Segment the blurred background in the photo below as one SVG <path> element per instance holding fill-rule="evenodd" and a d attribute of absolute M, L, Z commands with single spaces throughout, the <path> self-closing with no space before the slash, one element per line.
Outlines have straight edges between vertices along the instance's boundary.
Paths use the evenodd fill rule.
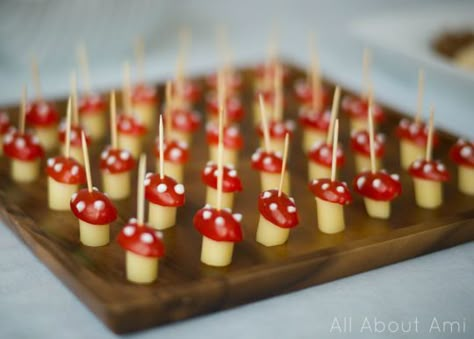
<path fill-rule="evenodd" d="M 361 81 L 361 56 L 363 47 L 368 46 L 373 50 L 373 74 L 376 98 L 406 111 L 413 111 L 416 101 L 416 72 L 419 67 L 424 67 L 426 72 L 426 108 L 431 103 L 437 107 L 437 121 L 447 128 L 472 137 L 472 132 L 462 127 L 472 122 L 474 74 L 449 64 L 431 48 L 432 41 L 445 30 L 474 29 L 474 1 L 407 0 L 378 1 L 374 0 L 340 1 L 320 0 L 278 1 L 211 1 L 155 1 L 149 0 L 119 1 L 115 0 L 87 1 L 5 0 L 0 2 L 0 103 L 17 103 L 22 84 L 31 83 L 30 64 L 32 54 L 38 57 L 44 90 L 46 97 L 60 97 L 67 93 L 69 72 L 77 67 L 76 48 L 78 42 L 84 42 L 88 49 L 94 89 L 105 90 L 120 83 L 122 61 L 133 60 L 133 43 L 137 37 L 142 37 L 146 45 L 146 78 L 156 81 L 171 77 L 174 73 L 178 48 L 178 33 L 181 27 L 188 27 L 192 33 L 192 44 L 186 69 L 189 74 L 200 74 L 215 69 L 218 59 L 216 44 L 216 27 L 223 25 L 227 30 L 237 66 L 254 64 L 264 60 L 271 35 L 277 35 L 280 56 L 284 59 L 300 65 L 309 64 L 308 35 L 313 31 L 316 35 L 324 75 L 353 89 L 359 89 Z M 449 118 L 454 112 L 459 122 Z"/>

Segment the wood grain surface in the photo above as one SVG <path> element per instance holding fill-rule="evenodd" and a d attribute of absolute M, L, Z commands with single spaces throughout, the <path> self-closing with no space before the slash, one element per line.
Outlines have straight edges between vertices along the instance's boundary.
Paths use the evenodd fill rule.
<path fill-rule="evenodd" d="M 178 210 L 177 226 L 164 232 L 166 255 L 160 262 L 160 276 L 154 284 L 142 286 L 127 282 L 124 269 L 124 252 L 114 240 L 128 218 L 136 215 L 134 193 L 130 199 L 116 203 L 120 217 L 111 227 L 111 243 L 106 247 L 90 248 L 80 245 L 77 219 L 69 212 L 56 212 L 48 210 L 46 176 L 34 184 L 15 184 L 8 176 L 8 161 L 2 157 L 0 161 L 0 217 L 57 277 L 112 330 L 117 333 L 131 332 L 212 312 L 297 290 L 358 273 L 466 242 L 474 240 L 474 198 L 459 193 L 456 188 L 457 171 L 447 157 L 447 149 L 457 138 L 439 130 L 441 144 L 434 152 L 435 157 L 443 160 L 454 176 L 445 186 L 445 203 L 441 208 L 431 211 L 415 207 L 411 178 L 399 167 L 399 147 L 393 131 L 402 115 L 387 108 L 388 118 L 380 129 L 387 134 L 387 153 L 384 160 L 385 167 L 391 172 L 400 173 L 403 186 L 403 195 L 392 203 L 392 217 L 386 221 L 369 218 L 366 214 L 362 199 L 356 195 L 353 204 L 345 208 L 347 228 L 345 232 L 334 235 L 321 234 L 317 229 L 315 202 L 307 187 L 307 161 L 301 149 L 301 130 L 297 130 L 292 141 L 289 165 L 292 190 L 300 215 L 300 225 L 291 232 L 288 243 L 274 248 L 266 248 L 254 241 L 258 218 L 257 199 L 259 192 L 259 176 L 250 167 L 250 157 L 258 143 L 252 123 L 251 102 L 252 95 L 251 72 L 244 70 L 245 88 L 242 95 L 248 113 L 242 127 L 246 142 L 238 168 L 245 190 L 237 196 L 234 210 L 243 214 L 244 241 L 236 245 L 232 264 L 225 268 L 211 268 L 200 263 L 201 236 L 194 228 L 192 222 L 193 214 L 205 203 L 205 187 L 200 178 L 200 173 L 209 157 L 203 127 L 195 136 L 191 149 L 191 160 L 185 169 L 186 205 Z M 354 160 L 348 147 L 349 129 L 347 116 L 342 115 L 340 137 L 345 147 L 347 162 L 338 177 L 351 183 L 354 176 Z M 99 154 L 104 145 L 91 146 L 94 185 L 101 187 L 98 166 Z M 286 117 L 296 118 L 297 111 L 290 86 L 288 85 Z M 153 171 L 154 161 L 151 135 L 147 144 L 149 170 Z M 291 81 L 302 74 L 292 67 Z M 64 115 L 64 99 L 57 104 Z M 7 108 L 15 118 L 17 108 Z M 163 86 L 158 88 L 163 98 Z M 196 107 L 202 111 L 203 107 L 201 103 Z"/>

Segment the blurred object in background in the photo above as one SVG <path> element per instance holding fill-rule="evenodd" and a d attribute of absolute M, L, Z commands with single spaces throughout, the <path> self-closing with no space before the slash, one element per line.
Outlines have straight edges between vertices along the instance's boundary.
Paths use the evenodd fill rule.
<path fill-rule="evenodd" d="M 474 29 L 470 29 L 466 28 L 465 30 L 447 31 L 442 32 L 436 36 L 432 44 L 433 49 L 440 54 L 457 65 L 470 71 L 474 71 Z"/>

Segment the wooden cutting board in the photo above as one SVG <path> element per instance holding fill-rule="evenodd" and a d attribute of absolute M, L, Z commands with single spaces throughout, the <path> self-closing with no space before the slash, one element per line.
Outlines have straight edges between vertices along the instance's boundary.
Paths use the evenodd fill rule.
<path fill-rule="evenodd" d="M 459 193 L 456 188 L 456 168 L 447 157 L 447 151 L 457 138 L 439 130 L 440 146 L 435 149 L 435 157 L 443 160 L 453 175 L 452 180 L 445 185 L 445 204 L 432 212 L 415 206 L 411 178 L 399 168 L 399 147 L 393 131 L 402 115 L 386 107 L 387 119 L 380 129 L 387 134 L 387 153 L 384 160 L 385 167 L 391 172 L 400 173 L 404 193 L 392 203 L 392 217 L 387 221 L 372 219 L 366 215 L 362 199 L 356 195 L 353 204 L 345 208 L 347 227 L 345 232 L 333 236 L 319 233 L 316 223 L 315 201 L 307 187 L 307 161 L 301 149 L 301 130 L 297 130 L 291 145 L 290 169 L 292 190 L 300 216 L 300 225 L 291 231 L 288 243 L 274 248 L 266 248 L 254 241 L 258 218 L 257 199 L 259 192 L 259 176 L 250 167 L 250 158 L 258 143 L 252 120 L 252 77 L 250 70 L 242 70 L 246 83 L 242 96 L 248 113 L 242 127 L 246 142 L 238 168 L 245 190 L 237 196 L 234 210 L 243 214 L 244 241 L 236 245 L 232 264 L 225 268 L 211 268 L 200 263 L 201 235 L 193 228 L 192 217 L 205 203 L 205 188 L 199 176 L 207 160 L 208 152 L 203 127 L 195 136 L 191 149 L 192 158 L 185 171 L 186 205 L 178 211 L 177 226 L 163 233 L 167 254 L 160 262 L 160 275 L 158 281 L 145 287 L 127 282 L 124 270 L 124 252 L 114 240 L 128 218 L 136 215 L 134 193 L 130 199 L 116 203 L 120 217 L 111 227 L 113 241 L 107 247 L 89 248 L 81 245 L 78 236 L 78 222 L 70 212 L 56 212 L 48 210 L 46 177 L 31 185 L 21 185 L 12 182 L 8 174 L 8 160 L 0 158 L 0 217 L 25 243 L 52 272 L 115 333 L 126 333 L 232 307 L 341 278 L 466 242 L 474 240 L 474 198 Z M 346 164 L 338 177 L 351 183 L 354 176 L 354 161 L 348 145 L 349 135 L 348 118 L 342 114 L 340 135 L 347 155 Z M 291 82 L 303 73 L 291 66 L 291 75 L 286 94 L 287 106 L 286 117 L 296 119 L 297 107 L 293 97 Z M 91 146 L 94 184 L 101 187 L 97 163 L 103 144 Z M 149 170 L 153 172 L 154 160 L 152 150 L 153 134 L 147 144 Z M 62 99 L 56 103 L 64 115 L 66 103 Z M 8 109 L 16 121 L 16 108 Z M 163 85 L 157 85 L 163 98 Z M 202 102 L 196 107 L 202 111 L 204 106 Z M 203 78 L 197 81 L 204 87 Z"/>

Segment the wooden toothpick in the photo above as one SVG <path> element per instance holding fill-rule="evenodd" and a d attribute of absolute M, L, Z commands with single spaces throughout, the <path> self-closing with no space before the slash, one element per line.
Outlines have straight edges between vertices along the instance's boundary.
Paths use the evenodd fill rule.
<path fill-rule="evenodd" d="M 89 193 L 90 191 L 91 193 L 93 189 L 91 175 L 91 170 L 89 156 L 87 142 L 86 137 L 84 131 L 81 132 L 81 137 L 83 152 L 84 161 L 84 165 L 86 173 L 87 185 Z"/>
<path fill-rule="evenodd" d="M 70 138 L 71 130 L 72 110 L 72 105 L 71 101 L 72 101 L 71 97 L 69 97 L 67 103 L 67 107 L 66 126 L 66 134 L 65 139 L 66 137 L 65 144 L 65 156 L 66 158 L 70 158 Z"/>
<path fill-rule="evenodd" d="M 122 95 L 122 105 L 125 112 L 125 115 L 132 115 L 131 87 L 130 70 L 130 66 L 128 62 L 124 62 L 123 67 L 123 74 Z"/>
<path fill-rule="evenodd" d="M 369 102 L 368 113 L 369 135 L 370 159 L 371 167 L 371 172 L 374 173 L 376 172 L 376 162 L 375 155 L 374 138 L 374 134 L 373 113 L 373 98 L 372 94 L 369 94 Z"/>
<path fill-rule="evenodd" d="M 190 42 L 191 39 L 189 29 L 185 27 L 182 27 L 179 33 L 179 41 L 180 45 L 179 54 L 177 59 L 176 80 L 176 89 L 178 100 L 181 102 L 184 90 L 184 85 L 185 73 L 184 66 L 186 62 L 187 55 Z"/>
<path fill-rule="evenodd" d="M 311 61 L 310 80 L 312 92 L 312 107 L 315 112 L 320 112 L 322 104 L 321 101 L 321 86 L 322 88 L 321 82 L 320 69 L 318 53 L 315 44 L 313 36 L 311 34 L 310 43 Z"/>
<path fill-rule="evenodd" d="M 144 185 L 146 166 L 146 157 L 145 153 L 140 155 L 139 164 L 138 180 L 137 195 L 137 222 L 140 226 L 144 225 L 144 206 L 145 208 L 144 199 Z"/>
<path fill-rule="evenodd" d="M 90 95 L 92 94 L 92 90 L 90 77 L 90 73 L 87 54 L 87 50 L 85 45 L 83 42 L 77 45 L 77 55 L 81 72 L 82 77 L 86 94 Z"/>
<path fill-rule="evenodd" d="M 264 101 L 263 96 L 261 93 L 259 96 L 260 109 L 261 117 L 261 122 L 263 131 L 264 139 L 264 147 L 266 152 L 270 152 L 270 137 L 268 128 L 268 124 L 265 105 Z"/>
<path fill-rule="evenodd" d="M 263 81 L 263 85 L 265 89 L 269 87 L 270 87 L 272 76 L 271 72 L 272 68 L 277 61 L 277 48 L 278 42 L 276 25 L 275 24 L 272 31 L 270 40 L 267 49 L 267 55 L 266 69 L 264 75 Z"/>
<path fill-rule="evenodd" d="M 217 44 L 220 56 L 222 60 L 223 66 L 223 70 L 225 75 L 225 79 L 228 80 L 229 76 L 233 74 L 232 65 L 232 53 L 229 46 L 227 33 L 226 28 L 222 25 L 217 26 Z"/>
<path fill-rule="evenodd" d="M 72 106 L 72 123 L 75 127 L 79 125 L 79 115 L 77 91 L 77 83 L 76 76 L 75 72 L 71 72 L 71 86 Z"/>
<path fill-rule="evenodd" d="M 273 120 L 276 121 L 281 121 L 283 117 L 283 99 L 282 76 L 282 72 L 281 65 L 277 63 L 276 63 L 275 67 L 274 82 L 274 105 Z"/>
<path fill-rule="evenodd" d="M 19 132 L 22 136 L 25 132 L 25 125 L 26 115 L 27 95 L 27 90 L 26 86 L 23 86 L 21 99 L 20 106 L 19 126 Z"/>
<path fill-rule="evenodd" d="M 422 120 L 421 119 L 423 111 L 423 107 L 424 87 L 424 73 L 423 69 L 419 69 L 418 76 L 418 86 L 417 105 L 417 109 L 415 117 L 415 122 L 418 123 Z"/>
<path fill-rule="evenodd" d="M 425 154 L 426 161 L 431 161 L 432 159 L 433 136 L 434 130 L 434 107 L 431 107 L 430 114 L 429 124 L 428 137 L 427 141 L 426 156 Z"/>
<path fill-rule="evenodd" d="M 137 72 L 138 82 L 143 82 L 145 78 L 144 76 L 145 74 L 145 45 L 144 41 L 142 37 L 138 37 L 135 42 L 134 47 L 135 57 L 137 68 Z"/>
<path fill-rule="evenodd" d="M 340 88 L 338 85 L 335 89 L 331 111 L 330 123 L 329 126 L 327 134 L 326 142 L 329 146 L 331 143 L 333 136 L 334 123 L 338 115 L 339 106 L 340 98 Z"/>
<path fill-rule="evenodd" d="M 164 173 L 164 144 L 163 121 L 163 117 L 160 113 L 159 124 L 159 131 L 158 135 L 159 143 L 159 164 L 160 178 L 163 179 L 165 174 Z"/>
<path fill-rule="evenodd" d="M 336 179 L 337 161 L 338 138 L 339 134 L 339 119 L 336 119 L 334 127 L 334 133 L 332 149 L 332 153 L 331 174 L 331 180 L 333 183 Z"/>
<path fill-rule="evenodd" d="M 173 106 L 172 97 L 172 85 L 171 81 L 167 81 L 166 84 L 165 92 L 166 100 L 164 113 L 165 115 L 165 129 L 166 137 L 169 138 L 171 137 L 172 123 L 172 110 Z"/>
<path fill-rule="evenodd" d="M 216 205 L 218 212 L 222 207 L 222 202 L 223 180 L 223 122 L 224 110 L 219 110 L 219 122 L 218 129 L 219 133 L 218 142 L 217 168 L 218 173 L 217 182 L 217 198 Z"/>
<path fill-rule="evenodd" d="M 220 111 L 225 109 L 226 101 L 226 93 L 225 76 L 224 69 L 219 69 L 217 75 L 217 83 L 218 89 L 217 87 L 218 99 L 218 106 Z M 223 124 L 225 127 L 226 123 L 226 115 L 224 115 L 223 118 Z"/>
<path fill-rule="evenodd" d="M 362 92 L 362 97 L 366 100 L 368 100 L 370 88 L 370 79 L 371 57 L 371 53 L 369 49 L 368 48 L 364 48 L 363 53 L 363 65 Z"/>
<path fill-rule="evenodd" d="M 117 117 L 116 106 L 116 100 L 115 91 L 112 91 L 110 95 L 110 121 L 111 139 L 111 143 L 112 149 L 117 149 L 118 147 L 117 128 L 116 115 Z"/>
<path fill-rule="evenodd" d="M 286 133 L 285 136 L 284 147 L 282 163 L 282 167 L 280 177 L 279 187 L 278 192 L 278 196 L 281 196 L 281 194 L 283 187 L 284 180 L 286 172 L 286 167 L 288 154 L 289 142 L 289 133 Z"/>
<path fill-rule="evenodd" d="M 32 76 L 33 84 L 35 90 L 36 98 L 38 101 L 42 101 L 42 92 L 41 87 L 40 74 L 39 70 L 38 63 L 36 56 L 32 56 L 31 63 Z"/>

